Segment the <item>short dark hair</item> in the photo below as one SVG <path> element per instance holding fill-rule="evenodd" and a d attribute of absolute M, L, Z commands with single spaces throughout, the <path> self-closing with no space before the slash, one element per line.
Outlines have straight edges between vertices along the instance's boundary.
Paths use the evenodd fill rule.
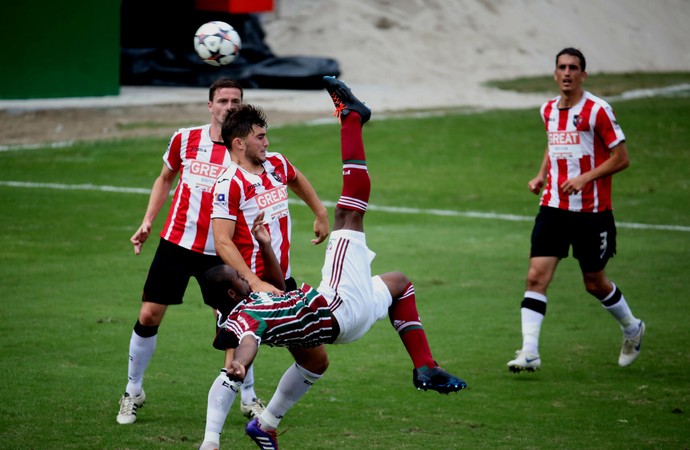
<path fill-rule="evenodd" d="M 203 295 L 204 302 L 209 306 L 220 311 L 226 315 L 232 307 L 227 291 L 234 288 L 227 274 L 227 268 L 223 263 L 207 270 L 204 275 L 205 281 L 204 285 L 205 289 Z"/>
<path fill-rule="evenodd" d="M 209 101 L 213 102 L 214 97 L 217 90 L 225 88 L 235 88 L 239 90 L 241 94 L 241 98 L 243 98 L 243 94 L 244 92 L 242 86 L 237 81 L 227 78 L 220 78 L 211 85 L 209 89 Z"/>
<path fill-rule="evenodd" d="M 575 48 L 569 47 L 562 50 L 557 54 L 555 59 L 556 63 L 556 67 L 558 64 L 558 60 L 560 56 L 565 54 L 577 57 L 580 61 L 580 68 L 583 72 L 586 71 L 586 62 L 585 57 L 581 51 Z"/>
<path fill-rule="evenodd" d="M 244 138 L 252 133 L 254 125 L 265 128 L 267 127 L 267 120 L 264 112 L 260 107 L 249 104 L 242 104 L 233 110 L 229 110 L 224 119 L 221 130 L 221 136 L 226 147 L 230 150 L 232 141 L 234 138 Z"/>

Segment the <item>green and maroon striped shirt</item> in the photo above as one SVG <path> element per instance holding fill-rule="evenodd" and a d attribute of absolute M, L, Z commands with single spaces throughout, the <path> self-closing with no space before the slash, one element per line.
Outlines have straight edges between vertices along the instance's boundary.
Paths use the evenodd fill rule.
<path fill-rule="evenodd" d="M 219 331 L 213 346 L 220 349 L 236 348 L 243 336 L 247 334 L 255 335 L 261 343 L 273 346 L 310 348 L 330 342 L 332 338 L 332 316 L 326 299 L 315 289 L 303 283 L 300 289 L 288 292 L 282 295 L 275 295 L 268 293 L 252 293 L 233 309 Z"/>

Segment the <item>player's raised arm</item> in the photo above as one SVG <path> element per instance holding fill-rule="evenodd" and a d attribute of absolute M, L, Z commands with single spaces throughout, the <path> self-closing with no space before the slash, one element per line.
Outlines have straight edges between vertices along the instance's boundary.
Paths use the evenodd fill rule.
<path fill-rule="evenodd" d="M 239 345 L 235 350 L 234 355 L 234 359 L 232 360 L 227 368 L 228 372 L 228 376 L 244 379 L 247 370 L 254 360 L 258 352 L 259 344 L 257 339 L 250 335 L 245 335 L 242 339 Z"/>
<path fill-rule="evenodd" d="M 314 223 L 314 232 L 315 238 L 310 241 L 315 245 L 319 244 L 325 240 L 329 235 L 330 229 L 328 214 L 327 210 L 320 200 L 313 187 L 306 177 L 299 170 L 295 169 L 296 173 L 295 179 L 287 184 L 293 192 L 308 205 L 314 214 L 315 218 Z"/>
<path fill-rule="evenodd" d="M 234 268 L 248 281 L 253 291 L 279 293 L 281 290 L 270 283 L 261 279 L 252 271 L 244 260 L 239 250 L 232 239 L 236 226 L 235 221 L 217 218 L 212 218 L 212 227 L 214 236 L 216 251 L 225 263 Z"/>
<path fill-rule="evenodd" d="M 258 214 L 253 223 L 252 228 L 252 233 L 258 242 L 264 263 L 264 268 L 263 281 L 271 284 L 280 290 L 285 292 L 286 286 L 284 276 L 278 260 L 271 246 L 271 237 L 266 227 L 264 220 L 264 213 L 263 211 Z"/>

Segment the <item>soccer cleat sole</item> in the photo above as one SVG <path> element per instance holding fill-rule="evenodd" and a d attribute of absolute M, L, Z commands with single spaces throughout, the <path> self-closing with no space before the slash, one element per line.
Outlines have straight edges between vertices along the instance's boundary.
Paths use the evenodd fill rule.
<path fill-rule="evenodd" d="M 530 373 L 538 371 L 541 368 L 537 367 L 527 367 L 527 368 L 519 366 L 508 366 L 509 371 L 513 373 L 530 372 Z"/>
<path fill-rule="evenodd" d="M 417 390 L 424 391 L 429 391 L 429 390 L 438 392 L 440 394 L 444 394 L 446 395 L 452 393 L 456 393 L 467 388 L 467 384 L 464 385 L 457 385 L 445 387 L 437 387 L 437 388 L 425 386 L 417 387 L 416 386 Z"/>

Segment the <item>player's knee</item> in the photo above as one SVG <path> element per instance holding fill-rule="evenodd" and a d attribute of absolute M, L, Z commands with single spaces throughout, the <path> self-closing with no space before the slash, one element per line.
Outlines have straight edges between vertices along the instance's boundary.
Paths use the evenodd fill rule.
<path fill-rule="evenodd" d="M 292 349 L 290 350 L 298 367 L 318 375 L 325 373 L 329 366 L 329 362 L 328 355 L 323 346 L 310 349 Z"/>
<path fill-rule="evenodd" d="M 395 299 L 399 297 L 405 293 L 408 285 L 412 282 L 410 280 L 403 272 L 388 272 L 380 276 L 386 285 L 393 299 Z"/>
<path fill-rule="evenodd" d="M 544 292 L 548 286 L 549 279 L 546 273 L 535 268 L 530 267 L 527 274 L 526 283 L 526 290 L 540 292 Z"/>
<path fill-rule="evenodd" d="M 140 324 L 147 326 L 158 326 L 161 322 L 166 309 L 165 305 L 154 304 L 149 302 L 145 302 L 141 307 L 138 319 Z"/>
<path fill-rule="evenodd" d="M 301 374 L 309 381 L 313 382 L 315 380 L 311 380 L 315 375 L 319 377 L 325 373 L 328 368 L 329 364 L 328 358 L 325 354 L 323 358 L 319 358 L 313 359 L 304 364 L 297 364 L 297 367 Z"/>

